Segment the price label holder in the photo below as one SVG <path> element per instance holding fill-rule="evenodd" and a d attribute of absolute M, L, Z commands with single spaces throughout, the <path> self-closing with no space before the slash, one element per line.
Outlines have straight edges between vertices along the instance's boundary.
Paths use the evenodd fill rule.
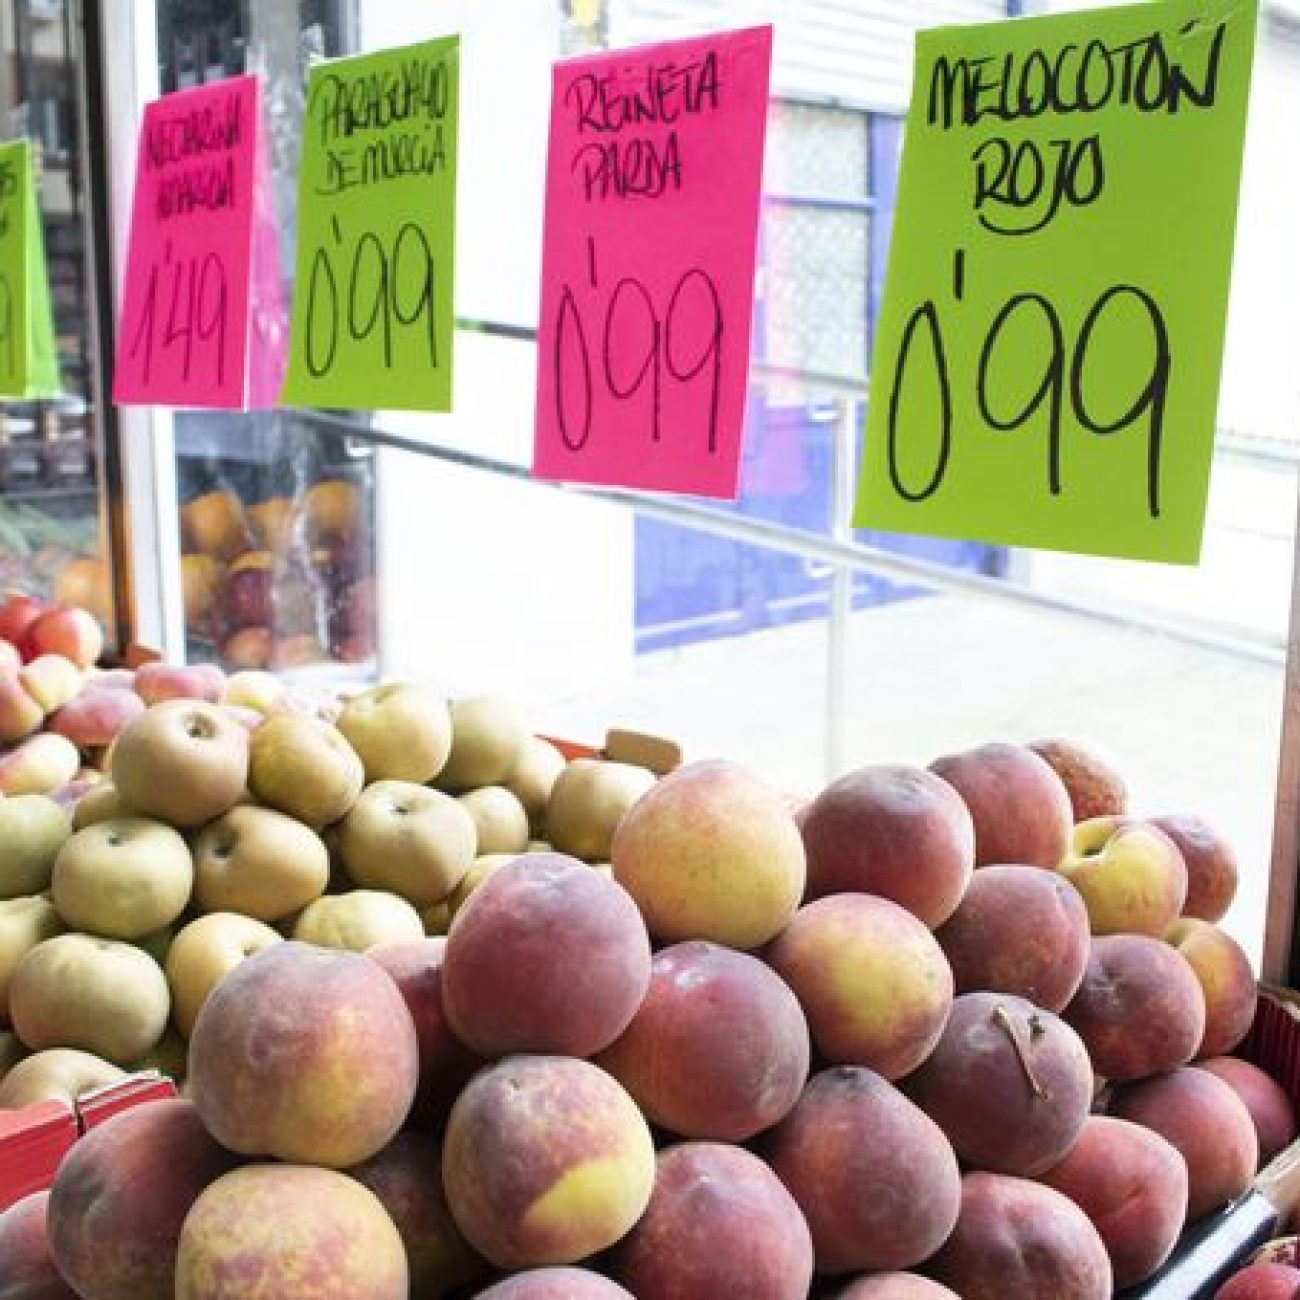
<path fill-rule="evenodd" d="M 165 95 L 146 107 L 141 128 L 113 391 L 116 403 L 207 409 L 265 408 L 274 405 L 282 374 L 286 337 L 280 271 L 259 80 L 250 74 Z"/>
<path fill-rule="evenodd" d="M 749 357 L 756 241 L 773 29 L 760 27 L 562 61 L 554 69 L 547 179 L 533 473 L 551 479 L 731 498 L 737 493 Z"/>
<path fill-rule="evenodd" d="M 281 400 L 287 405 L 437 411 L 451 410 L 455 225 L 459 84 L 459 37 L 317 64 L 309 78 L 299 190 L 299 231 L 289 364 Z"/>
<path fill-rule="evenodd" d="M 38 202 L 32 143 L 26 138 L 0 144 L 0 397 L 26 399 L 58 396 L 60 388 L 40 207 Z"/>
<path fill-rule="evenodd" d="M 1213 448 L 1246 114 L 1257 18 L 1256 0 L 1168 0 L 1108 9 L 921 32 L 905 140 L 886 288 L 876 339 L 863 463 L 854 523 L 862 527 L 1147 560 L 1196 564 L 1200 553 Z"/>

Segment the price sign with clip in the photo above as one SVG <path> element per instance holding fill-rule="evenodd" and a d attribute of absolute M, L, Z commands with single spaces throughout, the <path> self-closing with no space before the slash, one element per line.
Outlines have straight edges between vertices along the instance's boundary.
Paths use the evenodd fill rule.
<path fill-rule="evenodd" d="M 31 142 L 24 139 L 0 144 L 0 396 L 23 399 L 57 396 L 60 389 L 51 304 Z"/>

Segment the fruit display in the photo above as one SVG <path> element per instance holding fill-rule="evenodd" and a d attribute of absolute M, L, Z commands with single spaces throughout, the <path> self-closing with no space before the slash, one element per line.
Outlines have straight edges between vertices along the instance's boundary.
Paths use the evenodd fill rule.
<path fill-rule="evenodd" d="M 77 769 L 46 764 L 47 788 L 0 798 L 14 852 L 0 857 L 0 1008 L 17 1045 L 0 1085 L 0 1107 L 71 1095 L 146 1063 L 166 1066 L 184 1094 L 113 1118 L 77 1143 L 45 1200 L 25 1200 L 0 1217 L 29 1294 L 218 1300 L 255 1275 L 262 1294 L 306 1300 L 424 1298 L 855 1300 L 1101 1300 L 1156 1273 L 1186 1227 L 1235 1199 L 1297 1130 L 1286 1091 L 1233 1052 L 1251 1025 L 1257 992 L 1247 958 L 1215 920 L 1236 886 L 1232 851 L 1199 818 L 1140 818 L 1116 769 L 1073 741 L 986 745 L 918 769 L 886 764 L 850 774 L 805 803 L 731 761 L 692 762 L 665 774 L 599 757 L 564 758 L 504 696 L 447 701 L 415 683 L 387 683 L 345 699 L 286 687 L 264 673 L 153 667 L 110 679 L 88 673 L 46 724 L 76 750 Z M 63 736 L 61 716 L 95 693 L 136 699 L 108 725 Z"/>

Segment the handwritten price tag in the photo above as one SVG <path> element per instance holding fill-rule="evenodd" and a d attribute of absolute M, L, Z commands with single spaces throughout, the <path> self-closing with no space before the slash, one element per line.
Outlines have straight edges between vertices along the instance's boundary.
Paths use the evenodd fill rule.
<path fill-rule="evenodd" d="M 736 496 L 749 357 L 755 251 L 773 29 L 762 27 L 564 61 L 554 71 L 544 243 L 534 473 L 547 478 L 723 497 Z"/>
<path fill-rule="evenodd" d="M 268 405 L 278 385 L 283 346 L 278 260 L 269 202 L 265 145 L 261 132 L 258 79 L 248 75 L 167 95 L 146 107 L 141 132 L 114 381 L 114 400 L 122 404 L 152 404 L 229 409 Z"/>
<path fill-rule="evenodd" d="M 0 144 L 0 396 L 22 398 L 54 396 L 60 392 L 41 218 L 37 196 L 31 143 L 26 139 Z"/>
<path fill-rule="evenodd" d="M 855 521 L 857 526 L 1143 559 L 1193 563 L 1199 559 L 1213 445 L 1256 14 L 1255 0 L 1169 0 L 1119 8 L 920 33 L 885 296 L 876 341 L 863 468 Z"/>
<path fill-rule="evenodd" d="M 299 236 L 289 366 L 282 398 L 287 404 L 445 411 L 451 409 L 454 251 L 458 117 L 459 38 L 451 38 L 320 64 L 311 71 L 299 185 Z"/>

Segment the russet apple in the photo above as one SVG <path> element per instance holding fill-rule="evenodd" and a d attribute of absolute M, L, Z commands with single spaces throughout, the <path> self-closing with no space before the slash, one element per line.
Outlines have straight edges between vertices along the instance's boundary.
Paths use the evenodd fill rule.
<path fill-rule="evenodd" d="M 16 898 L 40 893 L 48 888 L 55 858 L 72 831 L 67 814 L 51 799 L 38 795 L 21 795 L 0 799 L 0 845 L 4 846 L 0 858 L 0 899 Z"/>
<path fill-rule="evenodd" d="M 221 701 L 225 705 L 245 708 L 269 716 L 275 703 L 284 693 L 286 688 L 283 680 L 272 673 L 260 670 L 242 670 L 228 676 Z"/>
<path fill-rule="evenodd" d="M 252 794 L 260 801 L 317 829 L 343 819 L 355 802 L 364 785 L 364 769 L 360 758 L 337 728 L 303 714 L 279 714 L 268 719 L 251 737 L 248 782 Z"/>
<path fill-rule="evenodd" d="M 54 713 L 75 698 L 85 686 L 84 671 L 63 655 L 50 653 L 41 655 L 33 659 L 18 671 L 19 680 L 28 693 L 47 714 Z"/>
<path fill-rule="evenodd" d="M 8 1023 L 9 990 L 13 972 L 25 955 L 38 944 L 62 932 L 64 927 L 53 904 L 45 897 L 33 896 L 0 900 L 0 1024 Z"/>
<path fill-rule="evenodd" d="M 357 889 L 344 894 L 326 894 L 305 907 L 293 924 L 292 937 L 301 943 L 331 949 L 362 953 L 379 944 L 424 938 L 424 926 L 420 915 L 410 903 L 395 894 L 377 890 Z"/>
<path fill-rule="evenodd" d="M 432 781 L 442 770 L 452 749 L 452 720 L 446 701 L 433 690 L 414 682 L 393 681 L 376 686 L 353 697 L 345 705 L 336 725 L 362 759 L 367 782 L 394 780 L 423 784 Z"/>
<path fill-rule="evenodd" d="M 11 796 L 52 793 L 74 780 L 81 766 L 81 756 L 76 746 L 64 737 L 51 733 L 40 733 L 29 738 L 7 753 L 0 754 L 0 794 Z"/>
<path fill-rule="evenodd" d="M 1160 938 L 1180 913 L 1187 891 L 1187 871 L 1176 845 L 1166 834 L 1149 823 L 1122 817 L 1101 817 L 1079 824 L 1074 830 L 1069 851 L 1056 867 L 1077 888 L 1087 906 L 1093 935 L 1136 933 Z"/>
<path fill-rule="evenodd" d="M 32 624 L 27 633 L 31 659 L 50 654 L 63 656 L 80 669 L 87 669 L 95 664 L 104 648 L 103 632 L 97 620 L 84 609 L 58 606 L 46 612 Z"/>
<path fill-rule="evenodd" d="M 188 1038 L 201 1008 L 215 987 L 243 960 L 282 940 L 282 936 L 267 925 L 250 917 L 229 912 L 215 912 L 192 921 L 177 933 L 166 956 L 165 969 L 172 1000 L 172 1012 L 177 1028 Z"/>
<path fill-rule="evenodd" d="M 528 815 L 521 801 L 508 789 L 502 786 L 486 786 L 459 796 L 459 802 L 471 816 L 477 832 L 477 851 L 479 855 L 498 854 L 516 854 L 524 852 L 530 840 L 530 831 Z"/>
<path fill-rule="evenodd" d="M 590 862 L 608 861 L 611 855 L 613 838 L 622 820 L 634 804 L 655 785 L 655 777 L 649 770 L 638 765 L 605 760 L 581 758 L 567 764 L 554 782 L 546 813 L 546 837 L 556 850 Z"/>
<path fill-rule="evenodd" d="M 111 780 L 102 779 L 82 796 L 75 805 L 72 815 L 72 826 L 78 830 L 105 821 L 133 815 Z"/>
<path fill-rule="evenodd" d="M 436 779 L 439 788 L 453 793 L 504 782 L 517 767 L 530 735 L 522 710 L 513 700 L 497 695 L 485 695 L 453 700 L 450 705 L 452 740 L 450 752 Z"/>
<path fill-rule="evenodd" d="M 536 831 L 544 824 L 545 816 L 553 788 L 566 763 L 564 755 L 549 741 L 530 735 L 514 769 L 503 783 L 522 803 L 528 816 L 531 828 Z"/>

